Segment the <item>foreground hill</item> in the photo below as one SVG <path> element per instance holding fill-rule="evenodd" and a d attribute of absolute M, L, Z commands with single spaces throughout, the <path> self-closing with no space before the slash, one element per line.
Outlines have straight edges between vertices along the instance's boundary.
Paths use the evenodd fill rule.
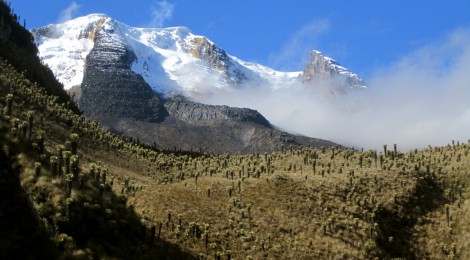
<path fill-rule="evenodd" d="M 73 110 L 73 103 L 63 102 L 54 94 L 54 85 L 44 86 L 35 79 L 34 74 L 21 73 L 22 69 L 12 65 L 23 47 L 13 43 L 10 38 L 3 38 L 0 47 L 10 44 L 10 60 L 0 59 L 0 170 L 1 197 L 0 206 L 0 258 L 5 259 L 189 259 L 193 258 L 208 259 L 320 259 L 331 258 L 348 259 L 395 258 L 418 259 L 470 259 L 469 229 L 469 195 L 470 145 L 454 142 L 444 147 L 434 147 L 402 153 L 391 147 L 384 147 L 384 151 L 355 151 L 340 147 L 306 148 L 292 149 L 287 146 L 279 152 L 256 153 L 239 156 L 196 152 L 163 151 L 140 146 L 137 141 L 115 135 Z M 6 5 L 1 2 L 2 20 L 17 26 Z M 30 63 L 29 71 L 44 69 Z"/>

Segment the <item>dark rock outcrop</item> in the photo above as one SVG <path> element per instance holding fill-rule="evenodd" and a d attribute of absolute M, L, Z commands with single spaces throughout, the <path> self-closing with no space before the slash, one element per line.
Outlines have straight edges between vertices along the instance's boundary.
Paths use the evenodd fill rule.
<path fill-rule="evenodd" d="M 171 99 L 164 104 L 169 114 L 178 119 L 185 121 L 200 121 L 213 122 L 227 120 L 231 120 L 239 122 L 250 122 L 267 127 L 271 127 L 271 126 L 268 120 L 258 112 L 254 110 L 246 108 L 236 108 L 227 106 L 209 105 L 193 102 L 188 100 L 180 96 L 178 96 Z"/>
<path fill-rule="evenodd" d="M 282 147 L 289 148 L 297 148 L 301 146 L 317 148 L 338 146 L 336 144 L 329 141 L 302 136 L 294 135 L 272 128 L 270 128 L 251 122 L 239 122 L 231 120 L 227 120 L 215 122 L 199 121 L 183 121 L 169 116 L 162 122 L 157 124 L 123 118 L 117 118 L 110 115 L 102 115 L 98 120 L 103 124 L 117 132 L 140 139 L 140 141 L 150 144 L 154 143 L 160 148 L 173 150 L 174 148 L 184 150 L 200 149 L 204 151 L 209 151 L 219 153 L 245 153 L 281 151 Z"/>
<path fill-rule="evenodd" d="M 111 27 L 112 23 L 107 23 L 106 26 L 95 30 L 94 39 L 95 45 L 93 49 L 87 57 L 85 72 L 83 82 L 81 86 L 81 98 L 79 103 L 80 107 L 86 115 L 101 114 L 111 114 L 120 117 L 136 119 L 155 123 L 163 121 L 167 113 L 160 98 L 156 95 L 142 77 L 142 76 L 132 71 L 130 66 L 135 59 L 135 54 L 128 48 L 124 39 L 115 37 L 117 34 L 113 34 L 114 38 L 110 36 L 116 28 Z M 102 26 L 99 22 L 96 26 Z"/>

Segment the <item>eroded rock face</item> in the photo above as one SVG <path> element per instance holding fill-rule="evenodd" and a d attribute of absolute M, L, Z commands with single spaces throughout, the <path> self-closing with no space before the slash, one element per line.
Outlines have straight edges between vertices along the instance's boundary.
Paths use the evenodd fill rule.
<path fill-rule="evenodd" d="M 230 120 L 240 122 L 250 122 L 264 126 L 271 127 L 271 126 L 268 120 L 258 112 L 254 110 L 246 108 L 237 108 L 226 106 L 207 105 L 190 101 L 182 97 L 178 96 L 173 98 L 165 103 L 165 106 L 170 115 L 184 121 L 195 121 L 199 122 L 203 121 L 207 122 L 214 121 L 219 121 Z"/>
<path fill-rule="evenodd" d="M 315 147 L 336 145 L 328 141 L 289 134 L 281 131 L 272 126 L 266 118 L 253 109 L 209 105 L 193 102 L 182 96 L 174 96 L 170 98 L 158 92 L 149 85 L 140 74 L 131 69 L 139 57 L 139 50 L 126 34 L 133 30 L 126 31 L 119 23 L 103 15 L 93 15 L 86 18 L 87 26 L 73 35 L 74 39 L 85 42 L 88 49 L 79 49 L 78 52 L 84 65 L 83 82 L 69 89 L 79 101 L 80 109 L 87 115 L 98 121 L 103 125 L 116 132 L 139 139 L 150 144 L 155 143 L 159 148 L 200 149 L 222 153 L 250 153 L 258 151 L 268 152 L 286 147 L 310 146 Z M 256 79 L 252 71 L 242 66 L 238 62 L 205 38 L 196 36 L 191 44 L 185 45 L 186 41 L 179 42 L 175 46 L 184 47 L 184 51 L 207 62 L 210 66 L 218 70 L 227 80 L 232 81 L 234 86 L 240 86 L 248 79 Z M 42 34 L 52 37 L 60 37 L 60 31 L 53 27 L 40 29 Z M 67 55 L 75 57 L 76 51 L 71 50 Z"/>
<path fill-rule="evenodd" d="M 207 62 L 211 68 L 215 68 L 222 72 L 226 80 L 231 83 L 235 85 L 239 85 L 243 83 L 249 79 L 245 70 L 237 63 L 233 62 L 233 60 L 228 56 L 224 50 L 219 48 L 213 43 L 203 37 L 197 37 L 192 40 L 192 45 L 188 47 L 190 52 L 192 56 L 203 60 Z"/>
<path fill-rule="evenodd" d="M 123 37 L 118 33 L 113 33 L 116 28 L 111 21 L 94 30 L 94 47 L 87 57 L 83 82 L 81 88 L 80 108 L 88 115 L 99 114 L 112 114 L 119 117 L 129 118 L 151 122 L 160 122 L 168 115 L 161 100 L 152 90 L 142 77 L 131 70 L 131 65 L 135 58 L 135 54 L 127 48 L 127 45 Z"/>
<path fill-rule="evenodd" d="M 321 52 L 315 51 L 311 51 L 310 61 L 305 68 L 302 75 L 304 84 L 319 82 L 326 82 L 334 87 L 339 90 L 352 89 L 360 89 L 365 88 L 366 84 L 359 76 L 351 72 L 345 68 L 341 66 L 338 62 L 330 58 L 325 56 Z"/>

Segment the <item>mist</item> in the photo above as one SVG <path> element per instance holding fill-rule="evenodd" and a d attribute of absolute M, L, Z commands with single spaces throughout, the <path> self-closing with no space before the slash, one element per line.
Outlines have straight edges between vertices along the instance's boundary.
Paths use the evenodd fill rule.
<path fill-rule="evenodd" d="M 346 146 L 351 146 L 357 149 L 381 149 L 383 144 L 397 144 L 400 150 L 405 151 L 415 148 L 422 148 L 431 145 L 446 145 L 453 140 L 466 143 L 470 136 L 470 29 L 460 29 L 448 35 L 442 40 L 434 42 L 420 48 L 385 68 L 375 68 L 371 78 L 367 79 L 368 89 L 331 94 L 329 85 L 304 85 L 300 83 L 290 83 L 276 89 L 267 86 L 245 86 L 241 89 L 220 91 L 198 96 L 197 101 L 210 104 L 222 104 L 239 107 L 246 107 L 258 110 L 276 127 L 289 132 L 333 141 Z"/>

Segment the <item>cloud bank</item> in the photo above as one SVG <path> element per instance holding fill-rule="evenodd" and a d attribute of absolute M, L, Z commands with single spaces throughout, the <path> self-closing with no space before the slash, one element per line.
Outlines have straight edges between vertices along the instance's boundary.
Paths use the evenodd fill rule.
<path fill-rule="evenodd" d="M 74 18 L 75 14 L 77 13 L 81 6 L 79 5 L 74 1 L 68 7 L 61 11 L 59 15 L 58 22 L 61 23 L 68 21 Z"/>
<path fill-rule="evenodd" d="M 398 148 L 403 151 L 415 148 L 422 148 L 431 145 L 445 145 L 454 140 L 466 143 L 470 136 L 470 28 L 465 28 L 454 31 L 440 40 L 422 47 L 386 68 L 378 69 L 368 81 L 369 89 L 362 91 L 354 91 L 347 94 L 328 95 L 322 86 L 305 86 L 301 84 L 292 84 L 273 91 L 269 86 L 246 87 L 242 90 L 218 92 L 199 97 L 198 101 L 213 104 L 220 104 L 257 109 L 273 124 L 287 131 L 314 137 L 331 140 L 344 145 L 367 149 L 380 149 L 383 144 L 398 144 Z"/>
<path fill-rule="evenodd" d="M 174 5 L 165 0 L 166 1 L 161 1 L 155 2 L 155 5 L 151 6 L 150 11 L 151 16 L 151 20 L 149 24 L 149 27 L 160 28 L 164 26 L 165 21 L 171 19 L 172 15 L 173 15 Z"/>

